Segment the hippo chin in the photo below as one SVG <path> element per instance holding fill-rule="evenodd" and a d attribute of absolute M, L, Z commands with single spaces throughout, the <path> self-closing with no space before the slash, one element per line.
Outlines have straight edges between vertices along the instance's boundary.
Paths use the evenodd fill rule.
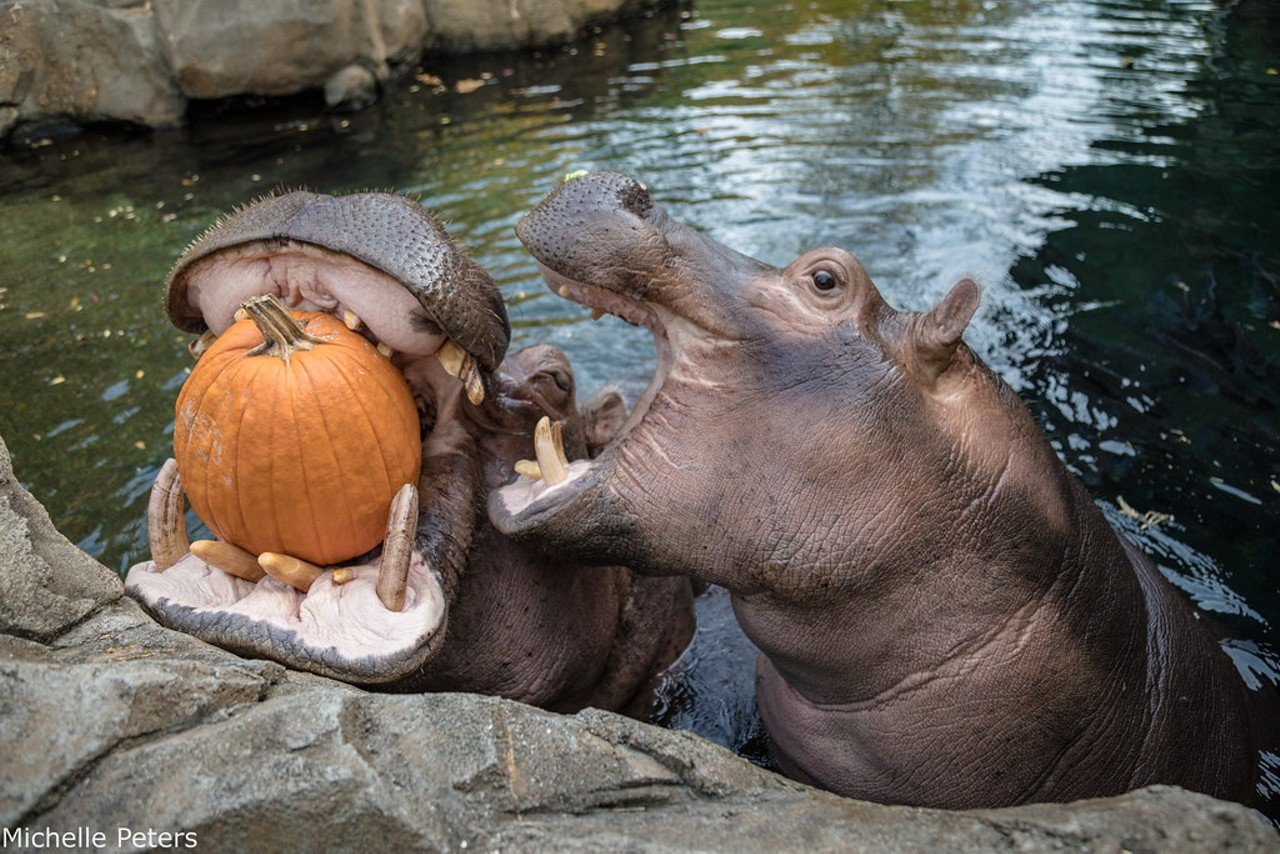
<path fill-rule="evenodd" d="M 1081 485 L 1066 471 L 1017 395 L 960 342 L 980 295 L 968 279 L 926 314 L 898 312 L 886 304 L 855 257 L 840 249 L 815 249 L 780 270 L 732 251 L 671 219 L 639 182 L 618 173 L 599 173 L 562 185 L 521 221 L 517 230 L 554 292 L 652 329 L 659 355 L 657 373 L 616 440 L 594 460 L 575 461 L 559 486 L 521 479 L 490 496 L 489 513 L 499 531 L 601 564 L 624 564 L 649 574 L 679 572 L 729 588 L 740 625 L 759 648 L 756 695 L 778 762 L 790 775 L 837 792 L 882 802 L 969 808 L 1103 796 L 1154 783 L 1174 784 L 1239 801 L 1251 799 L 1257 772 L 1245 690 L 1224 652 L 1148 559 L 1109 526 Z"/>
<path fill-rule="evenodd" d="M 505 696 L 553 709 L 574 710 L 588 705 L 629 711 L 642 705 L 647 684 L 681 652 L 692 634 L 691 594 L 687 579 L 636 579 L 627 569 L 598 570 L 549 557 L 497 533 L 480 511 L 490 490 L 508 481 L 516 461 L 535 455 L 533 435 L 541 419 L 557 421 L 558 453 L 584 458 L 608 438 L 626 406 L 615 392 L 577 410 L 572 370 L 562 352 L 547 346 L 528 347 L 504 359 L 510 333 L 501 296 L 486 272 L 460 252 L 430 212 L 405 198 L 376 192 L 338 197 L 295 193 L 264 199 L 219 222 L 180 258 L 169 277 L 166 305 L 179 328 L 203 334 L 194 351 L 230 325 L 242 301 L 271 293 L 296 310 L 331 312 L 389 353 L 411 388 L 422 416 L 422 471 L 414 503 L 394 504 L 386 542 L 372 553 L 301 585 L 268 574 L 244 572 L 188 551 L 180 503 L 156 510 L 165 487 L 176 494 L 177 472 L 158 482 L 150 521 L 154 560 L 130 568 L 125 588 L 162 623 L 230 650 L 358 684 L 400 690 L 462 690 Z"/>

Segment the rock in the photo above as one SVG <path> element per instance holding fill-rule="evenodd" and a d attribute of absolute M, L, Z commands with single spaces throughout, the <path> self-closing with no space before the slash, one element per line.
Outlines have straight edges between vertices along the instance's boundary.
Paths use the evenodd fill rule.
<path fill-rule="evenodd" d="M 574 39 L 586 25 L 616 18 L 659 4 L 656 0 L 424 0 L 429 33 L 428 46 L 432 49 L 451 53 L 547 46 Z"/>
<path fill-rule="evenodd" d="M 240 95 L 286 95 L 323 87 L 328 104 L 354 109 L 372 102 L 377 92 L 368 81 L 386 82 L 395 67 L 416 61 L 425 47 L 449 52 L 527 48 L 565 42 L 577 36 L 588 23 L 615 18 L 657 4 L 658 0 L 326 0 L 274 2 L 204 0 L 0 0 L 0 140 L 19 130 L 59 122 L 124 121 L 152 127 L 181 124 L 188 99 L 214 99 Z"/>
<path fill-rule="evenodd" d="M 45 509 L 19 484 L 13 471 L 7 447 L 0 436 L 0 634 L 46 642 L 103 606 L 120 598 L 124 589 L 119 577 L 79 550 L 55 529 Z"/>
<path fill-rule="evenodd" d="M 37 2 L 0 2 L 0 136 L 25 122 L 40 122 L 65 118 L 80 122 L 117 120 L 152 126 L 175 125 L 182 121 L 186 104 L 172 81 L 159 49 L 154 19 L 147 5 L 114 4 L 118 9 L 79 0 L 41 0 Z"/>
<path fill-rule="evenodd" d="M 758 768 L 693 734 L 660 729 L 596 709 L 566 717 L 499 699 L 460 694 L 378 695 L 268 662 L 245 660 L 154 624 L 121 590 L 116 577 L 57 534 L 40 505 L 18 484 L 0 439 L 0 757 L 0 823 L 9 828 L 103 831 L 117 845 L 117 828 L 194 833 L 200 849 L 362 849 L 372 837 L 388 848 L 707 850 L 881 849 L 1014 850 L 1061 848 L 1144 851 L 1209 850 L 1280 851 L 1280 837 L 1250 809 L 1162 786 L 1104 800 L 962 813 L 869 804 L 822 793 Z"/>
<path fill-rule="evenodd" d="M 316 0 L 312 2 L 263 3 L 252 0 L 213 2 L 206 0 L 155 0 L 155 12 L 165 55 L 180 91 L 189 98 L 211 99 L 240 94 L 283 95 L 324 86 L 335 73 L 353 64 L 363 65 L 378 79 L 386 78 L 390 64 L 416 60 L 425 34 L 425 19 L 421 3 L 414 0 Z"/>
<path fill-rule="evenodd" d="M 326 104 L 332 109 L 355 110 L 362 109 L 373 103 L 377 96 L 377 82 L 371 72 L 359 65 L 350 65 L 334 74 L 324 85 L 324 95 Z"/>

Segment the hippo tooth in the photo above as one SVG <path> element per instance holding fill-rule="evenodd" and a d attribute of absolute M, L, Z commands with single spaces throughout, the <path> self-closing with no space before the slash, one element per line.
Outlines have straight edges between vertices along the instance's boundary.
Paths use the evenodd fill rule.
<path fill-rule="evenodd" d="M 389 359 L 394 355 L 394 350 L 388 345 L 381 342 L 377 344 L 377 351 L 384 356 Z"/>
<path fill-rule="evenodd" d="M 148 539 L 156 570 L 162 572 L 175 564 L 189 550 L 188 537 L 183 509 L 183 495 L 181 479 L 176 461 L 170 457 L 163 465 L 152 489 L 148 506 Z"/>
<path fill-rule="evenodd" d="M 258 564 L 268 575 L 303 592 L 307 592 L 315 581 L 325 572 L 323 568 L 289 555 L 264 551 L 257 559 Z"/>
<path fill-rule="evenodd" d="M 362 320 L 355 312 L 346 309 L 343 314 L 343 323 L 349 330 L 356 331 L 364 324 Z"/>
<path fill-rule="evenodd" d="M 561 285 L 557 292 L 557 294 L 563 298 L 568 298 L 570 293 L 568 286 L 564 285 Z"/>
<path fill-rule="evenodd" d="M 596 308 L 591 311 L 591 318 L 593 321 L 598 320 L 606 313 L 604 309 L 600 308 Z"/>
<path fill-rule="evenodd" d="M 238 308 L 234 315 L 234 320 L 238 322 L 240 321 L 249 319 L 249 314 L 247 310 L 243 308 Z"/>
<path fill-rule="evenodd" d="M 394 497 L 391 505 L 380 564 L 376 592 L 379 599 L 388 610 L 398 612 L 404 608 L 408 575 L 412 553 L 412 544 L 418 516 L 418 491 L 412 484 L 405 484 Z"/>
<path fill-rule="evenodd" d="M 190 552 L 207 564 L 230 575 L 255 583 L 261 580 L 265 574 L 258 562 L 250 553 L 226 542 L 207 540 L 200 540 L 190 544 Z"/>
<path fill-rule="evenodd" d="M 484 386 L 480 376 L 479 370 L 472 358 L 468 355 L 465 361 L 461 378 L 464 384 L 468 400 L 474 405 L 478 406 L 484 401 L 485 393 Z"/>
<path fill-rule="evenodd" d="M 439 348 L 436 355 L 447 373 L 456 378 L 460 376 L 467 356 L 467 352 L 449 338 Z"/>
<path fill-rule="evenodd" d="M 211 330 L 206 330 L 202 335 L 188 343 L 188 350 L 193 359 L 198 360 L 209 348 L 217 340 L 217 335 Z"/>
<path fill-rule="evenodd" d="M 569 462 L 563 447 L 562 422 L 557 421 L 552 423 L 552 433 L 553 445 L 558 458 L 562 464 L 567 469 Z"/>
<path fill-rule="evenodd" d="M 514 468 L 517 474 L 536 480 L 542 480 L 542 472 L 537 462 L 529 460 L 520 460 L 515 463 Z"/>
<path fill-rule="evenodd" d="M 567 481 L 567 467 L 561 460 L 563 452 L 562 446 L 558 449 L 550 418 L 544 415 L 535 427 L 534 444 L 538 466 L 545 482 L 551 487 Z"/>
<path fill-rule="evenodd" d="M 331 576 L 332 583 L 336 585 L 343 585 L 355 579 L 355 572 L 348 568 L 339 568 L 332 571 Z"/>

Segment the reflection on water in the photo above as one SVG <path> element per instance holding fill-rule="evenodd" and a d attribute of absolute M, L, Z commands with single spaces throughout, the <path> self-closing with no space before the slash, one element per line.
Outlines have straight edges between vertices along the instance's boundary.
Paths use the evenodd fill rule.
<path fill-rule="evenodd" d="M 984 305 L 970 333 L 970 343 L 1027 399 L 1064 459 L 1085 481 L 1114 522 L 1158 560 L 1165 574 L 1223 628 L 1243 678 L 1260 691 L 1275 690 L 1280 594 L 1271 571 L 1280 519 L 1280 253 L 1276 192 L 1280 187 L 1280 78 L 1276 72 L 1280 9 L 1264 0 L 911 1 L 774 3 L 707 0 L 596 34 L 571 49 L 434 64 L 418 79 L 406 78 L 367 113 L 337 117 L 303 101 L 265 115 L 210 107 L 186 131 L 127 138 L 91 135 L 14 155 L 0 165 L 0 241 L 6 265 L 0 276 L 0 426 L 23 477 L 80 545 L 118 568 L 142 555 L 145 493 L 168 448 L 172 400 L 188 363 L 183 339 L 163 319 L 159 282 L 177 252 L 221 210 L 278 185 L 330 190 L 391 186 L 432 203 L 506 289 L 518 344 L 547 340 L 568 351 L 586 391 L 612 379 L 636 393 L 651 374 L 652 348 L 646 333 L 607 319 L 594 326 L 581 309 L 547 294 L 513 236 L 512 224 L 568 170 L 614 167 L 642 176 L 674 214 L 738 249 L 778 264 L 817 244 L 837 244 L 859 253 L 891 303 L 922 309 L 965 274 L 985 283 Z M 751 652 L 718 593 L 699 603 L 705 629 L 668 694 L 667 719 L 748 751 L 757 724 L 749 708 Z M 486 84 L 463 95 L 452 85 L 461 78 Z"/>

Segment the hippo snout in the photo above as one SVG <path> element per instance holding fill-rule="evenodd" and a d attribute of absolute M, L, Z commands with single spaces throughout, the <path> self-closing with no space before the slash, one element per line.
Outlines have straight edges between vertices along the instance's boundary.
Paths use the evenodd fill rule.
<path fill-rule="evenodd" d="M 598 172 L 563 183 L 518 222 L 516 229 L 519 239 L 540 263 L 573 280 L 595 284 L 608 268 L 616 266 L 641 247 L 655 244 L 661 234 L 648 219 L 661 208 L 656 208 L 645 185 L 632 177 L 618 172 Z"/>

